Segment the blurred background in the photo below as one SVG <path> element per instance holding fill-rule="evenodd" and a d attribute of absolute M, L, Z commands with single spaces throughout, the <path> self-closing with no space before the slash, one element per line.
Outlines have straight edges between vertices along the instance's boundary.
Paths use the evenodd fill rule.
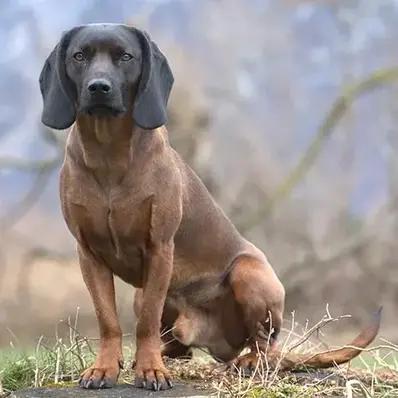
<path fill-rule="evenodd" d="M 70 0 L 63 2 L 52 0 L 1 0 L 0 33 L 2 48 L 0 55 L 0 310 L 0 348 L 14 343 L 33 345 L 41 334 L 51 334 L 58 322 L 79 311 L 79 331 L 92 336 L 97 335 L 94 312 L 76 260 L 75 245 L 63 221 L 58 196 L 58 179 L 66 133 L 51 131 L 40 124 L 41 105 L 38 78 L 43 62 L 64 31 L 78 24 L 97 22 L 117 22 L 130 23 L 147 30 L 165 53 L 174 72 L 176 83 L 170 99 L 168 126 L 172 144 L 201 177 L 218 202 L 244 235 L 265 251 L 287 290 L 286 320 L 294 309 L 298 319 L 316 321 L 324 312 L 327 303 L 332 314 L 351 313 L 356 321 L 344 325 L 343 329 L 358 327 L 381 303 L 384 307 L 382 336 L 397 341 L 396 316 L 398 297 L 397 245 L 398 227 L 398 23 L 398 0 L 326 0 L 310 1 L 288 0 Z M 133 331 L 132 288 L 118 281 L 118 305 L 125 333 Z"/>

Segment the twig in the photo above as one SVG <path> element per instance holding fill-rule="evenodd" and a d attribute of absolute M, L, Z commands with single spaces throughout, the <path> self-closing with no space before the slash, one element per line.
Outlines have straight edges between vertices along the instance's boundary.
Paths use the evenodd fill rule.
<path fill-rule="evenodd" d="M 334 318 L 328 313 L 328 314 L 324 316 L 321 320 L 308 330 L 298 341 L 294 343 L 288 348 L 288 352 L 290 352 L 301 345 L 306 341 L 316 332 L 317 332 L 328 324 L 342 319 L 349 318 L 352 316 L 350 315 L 344 315 Z"/>
<path fill-rule="evenodd" d="M 56 385 L 59 381 L 59 377 L 60 365 L 60 356 L 61 356 L 60 352 L 60 348 L 58 345 L 56 352 L 57 354 L 56 359 L 57 357 L 55 369 L 54 382 Z"/>
<path fill-rule="evenodd" d="M 41 335 L 36 346 L 35 354 L 36 352 L 35 361 L 36 363 L 35 372 L 34 387 L 39 387 L 39 360 L 38 362 L 39 352 L 40 346 L 43 339 L 43 335 L 42 337 Z"/>

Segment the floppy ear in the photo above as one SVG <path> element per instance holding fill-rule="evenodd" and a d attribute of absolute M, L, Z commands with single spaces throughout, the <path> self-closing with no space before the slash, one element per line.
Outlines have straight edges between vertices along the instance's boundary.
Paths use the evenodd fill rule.
<path fill-rule="evenodd" d="M 67 47 L 70 41 L 71 36 L 76 30 L 74 29 L 64 34 L 61 40 L 48 57 L 41 72 L 39 80 L 43 101 L 42 122 L 47 126 L 56 129 L 65 129 L 71 126 L 75 120 L 76 115 L 75 96 L 76 98 L 75 90 L 72 83 L 68 78 L 66 74 L 65 56 Z"/>
<path fill-rule="evenodd" d="M 133 119 L 139 126 L 145 129 L 154 129 L 163 125 L 167 122 L 167 111 L 166 109 L 169 96 L 174 80 L 171 70 L 165 57 L 154 42 L 150 40 L 149 36 L 144 32 L 134 29 L 141 43 L 142 53 L 142 67 L 141 78 L 139 83 L 133 108 Z"/>

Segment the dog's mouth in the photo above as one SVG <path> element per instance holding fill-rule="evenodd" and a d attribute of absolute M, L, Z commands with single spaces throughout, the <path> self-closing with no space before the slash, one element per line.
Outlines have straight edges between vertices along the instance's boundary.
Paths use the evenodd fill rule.
<path fill-rule="evenodd" d="M 80 112 L 87 114 L 91 116 L 111 116 L 115 117 L 125 113 L 125 109 L 121 107 L 117 107 L 106 104 L 95 104 L 83 108 Z"/>

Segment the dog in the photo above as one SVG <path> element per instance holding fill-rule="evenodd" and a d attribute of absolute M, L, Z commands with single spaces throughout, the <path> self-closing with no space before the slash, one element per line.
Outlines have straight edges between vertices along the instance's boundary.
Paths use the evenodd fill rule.
<path fill-rule="evenodd" d="M 264 253 L 241 236 L 229 219 L 215 202 L 199 178 L 170 146 L 165 125 L 167 118 L 166 107 L 174 79 L 166 58 L 147 33 L 131 26 L 112 24 L 95 24 L 75 27 L 65 33 L 45 62 L 40 77 L 40 87 L 43 99 L 42 123 L 51 128 L 62 130 L 70 127 L 60 179 L 61 206 L 67 226 L 75 238 L 82 275 L 92 298 L 98 320 L 100 337 L 99 351 L 94 364 L 83 373 L 80 382 L 81 387 L 91 389 L 112 387 L 116 382 L 123 363 L 121 342 L 122 338 L 115 302 L 114 275 L 137 288 L 134 309 L 137 315 L 136 344 L 135 386 L 152 390 L 163 390 L 172 387 L 172 382 L 161 355 L 172 357 L 189 357 L 191 347 L 205 347 L 215 359 L 245 369 L 254 369 L 261 353 L 266 353 L 270 363 L 278 361 L 284 369 L 291 369 L 299 365 L 325 367 L 350 360 L 372 341 L 378 331 L 379 317 L 352 343 L 359 348 L 346 348 L 309 357 L 288 355 L 281 359 L 275 343 L 282 326 L 285 291 Z M 238 356 L 245 346 L 251 350 L 247 355 Z"/>

